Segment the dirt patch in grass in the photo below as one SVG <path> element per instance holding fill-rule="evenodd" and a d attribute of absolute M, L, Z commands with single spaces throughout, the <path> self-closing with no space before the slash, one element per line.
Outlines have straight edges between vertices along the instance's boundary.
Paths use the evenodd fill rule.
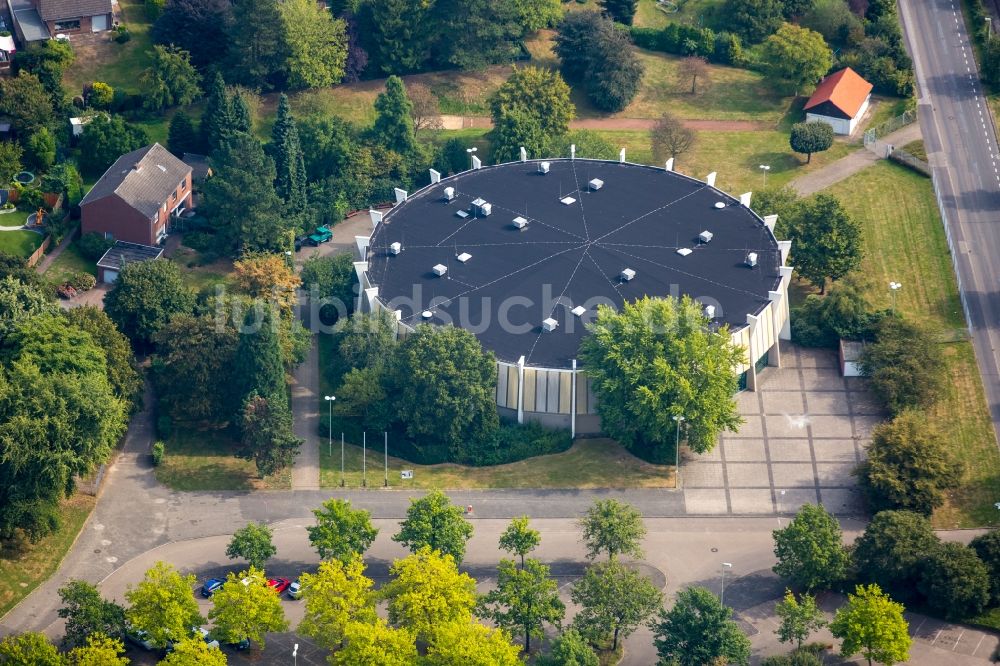
<path fill-rule="evenodd" d="M 151 25 L 147 18 L 143 3 L 137 0 L 121 0 L 120 4 L 125 24 L 131 32 L 131 40 L 122 45 L 111 40 L 113 32 L 85 35 L 81 38 L 70 38 L 76 55 L 75 62 L 64 72 L 63 83 L 69 95 L 80 95 L 84 84 L 101 80 L 116 89 L 121 89 L 133 93 L 143 93 L 140 78 L 142 72 L 150 66 L 152 41 L 149 33 Z"/>
<path fill-rule="evenodd" d="M 179 428 L 166 444 L 163 462 L 154 470 L 157 480 L 171 489 L 185 491 L 287 489 L 291 488 L 291 471 L 286 470 L 274 476 L 259 479 L 254 462 L 235 457 L 237 444 L 225 430 Z"/>
<path fill-rule="evenodd" d="M 5 614 L 39 585 L 50 577 L 57 568 L 74 542 L 96 503 L 95 498 L 88 495 L 77 494 L 61 503 L 61 528 L 55 533 L 34 544 L 25 540 L 17 539 L 11 542 L 0 543 L 0 618 Z"/>

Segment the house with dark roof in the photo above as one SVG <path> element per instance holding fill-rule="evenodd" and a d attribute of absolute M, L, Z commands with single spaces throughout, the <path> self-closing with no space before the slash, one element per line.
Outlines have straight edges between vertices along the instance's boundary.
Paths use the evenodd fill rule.
<path fill-rule="evenodd" d="M 81 202 L 81 233 L 97 232 L 106 238 L 145 245 L 155 245 L 168 233 L 173 216 L 192 206 L 192 168 L 180 160 L 160 144 L 156 143 L 122 156 L 108 169 Z"/>
<path fill-rule="evenodd" d="M 873 85 L 865 80 L 851 68 L 847 67 L 824 78 L 820 83 L 804 107 L 807 122 L 826 122 L 832 126 L 835 134 L 848 136 L 852 134 L 869 106 Z"/>
<path fill-rule="evenodd" d="M 15 32 L 20 40 L 25 43 L 47 39 L 62 35 L 103 32 L 111 29 L 113 25 L 113 13 L 112 0 L 8 0 L 14 21 Z"/>

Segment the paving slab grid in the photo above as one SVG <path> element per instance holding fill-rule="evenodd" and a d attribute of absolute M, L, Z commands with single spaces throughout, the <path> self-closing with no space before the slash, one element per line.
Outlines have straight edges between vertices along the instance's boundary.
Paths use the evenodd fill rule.
<path fill-rule="evenodd" d="M 738 409 L 745 422 L 737 433 L 725 433 L 715 450 L 702 456 L 687 451 L 681 469 L 686 514 L 793 514 L 804 503 L 822 503 L 830 512 L 841 515 L 862 515 L 863 505 L 851 473 L 864 457 L 873 425 L 886 418 L 862 379 L 840 377 L 837 356 L 833 351 L 802 348 L 790 345 L 782 349 L 781 368 L 767 368 L 758 375 L 758 391 L 737 394 Z"/>

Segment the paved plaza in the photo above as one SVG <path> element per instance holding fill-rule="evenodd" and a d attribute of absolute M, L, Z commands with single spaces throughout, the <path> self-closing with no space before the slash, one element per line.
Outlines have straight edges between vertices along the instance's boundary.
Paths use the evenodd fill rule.
<path fill-rule="evenodd" d="M 741 392 L 737 397 L 739 411 L 745 422 L 737 433 L 726 433 L 713 451 L 703 455 L 688 453 L 681 468 L 686 514 L 793 514 L 803 503 L 819 503 L 838 515 L 857 515 L 864 512 L 852 472 L 862 459 L 874 425 L 885 418 L 863 379 L 841 377 L 834 351 L 802 348 L 789 345 L 782 350 L 782 368 L 766 368 L 758 377 L 758 392 Z"/>

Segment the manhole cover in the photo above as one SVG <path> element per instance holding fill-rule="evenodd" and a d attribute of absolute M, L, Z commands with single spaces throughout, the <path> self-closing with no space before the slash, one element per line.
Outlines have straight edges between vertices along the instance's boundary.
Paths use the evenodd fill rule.
<path fill-rule="evenodd" d="M 718 548 L 714 547 L 712 549 L 711 547 L 711 552 L 715 553 L 718 552 Z"/>
<path fill-rule="evenodd" d="M 96 549 L 95 548 L 94 553 L 97 554 L 101 553 L 101 549 Z"/>

